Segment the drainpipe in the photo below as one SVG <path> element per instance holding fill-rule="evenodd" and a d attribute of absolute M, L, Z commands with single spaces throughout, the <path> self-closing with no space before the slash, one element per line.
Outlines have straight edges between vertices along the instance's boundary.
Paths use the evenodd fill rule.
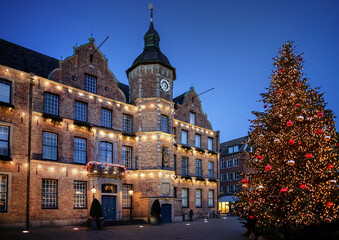
<path fill-rule="evenodd" d="M 217 137 L 216 135 L 217 141 L 217 150 L 216 148 L 217 156 L 217 179 L 219 179 L 219 181 L 217 181 L 217 211 L 221 210 L 219 208 L 220 186 L 220 172 L 219 168 L 220 160 L 220 132 L 218 129 L 217 133 Z"/>
<path fill-rule="evenodd" d="M 31 151 L 31 145 L 32 133 L 31 135 L 32 129 L 32 105 L 34 78 L 34 73 L 30 73 L 30 79 L 29 98 L 29 119 L 28 138 L 28 155 L 27 162 L 28 160 L 27 173 L 27 190 L 26 209 L 26 229 L 29 229 L 29 211 L 30 203 L 29 205 L 30 199 L 30 171 Z"/>

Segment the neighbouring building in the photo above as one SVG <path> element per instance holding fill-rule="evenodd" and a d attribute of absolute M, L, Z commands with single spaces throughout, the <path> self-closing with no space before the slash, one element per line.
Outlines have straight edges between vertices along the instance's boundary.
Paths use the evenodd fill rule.
<path fill-rule="evenodd" d="M 148 219 L 151 206 L 156 198 L 160 201 L 162 208 L 162 218 L 164 222 L 181 221 L 183 215 L 193 208 L 195 214 L 217 211 L 219 152 L 219 131 L 214 131 L 202 108 L 199 97 L 193 88 L 173 99 L 173 89 L 176 76 L 176 71 L 159 47 L 159 35 L 155 29 L 151 18 L 150 26 L 144 37 L 145 45 L 143 51 L 126 71 L 129 85 L 121 84 L 108 67 L 107 60 L 91 38 L 88 43 L 73 47 L 75 53 L 64 60 L 58 60 L 7 41 L 0 39 L 0 226 L 5 227 L 68 225 L 82 223 L 89 217 L 89 209 L 94 196 L 102 203 L 105 220 L 128 219 L 131 211 L 134 218 Z"/>
<path fill-rule="evenodd" d="M 242 173 L 248 172 L 251 170 L 248 168 L 243 166 L 243 159 L 248 157 L 244 155 L 244 151 L 249 151 L 250 149 L 248 145 L 244 143 L 247 139 L 247 137 L 243 137 L 225 142 L 220 144 L 220 189 L 219 206 L 219 210 L 223 213 L 233 213 L 233 204 L 238 200 L 233 194 L 240 191 L 242 186 L 241 182 L 242 178 Z"/>

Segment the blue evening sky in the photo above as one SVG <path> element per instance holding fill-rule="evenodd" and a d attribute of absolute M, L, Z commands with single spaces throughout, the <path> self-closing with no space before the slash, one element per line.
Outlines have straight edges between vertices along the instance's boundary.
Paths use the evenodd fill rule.
<path fill-rule="evenodd" d="M 215 130 L 221 130 L 221 142 L 247 135 L 250 123 L 247 119 L 253 119 L 252 110 L 263 110 L 263 105 L 257 102 L 260 98 L 259 94 L 268 86 L 273 65 L 272 57 L 277 56 L 277 50 L 285 41 L 294 40 L 298 52 L 304 52 L 305 70 L 312 88 L 320 86 L 330 109 L 339 114 L 338 97 L 339 83 L 337 74 L 339 67 L 339 0 L 211 0 L 207 1 L 199 0 L 134 0 L 116 1 L 63 0 L 55 1 L 14 0 L 2 2 L 0 37 L 6 40 L 58 59 L 67 57 L 73 53 L 73 46 L 87 43 L 92 32 L 98 46 L 106 37 L 110 37 L 101 49 L 108 59 L 109 67 L 121 83 L 128 83 L 125 71 L 143 50 L 143 37 L 149 26 L 149 18 L 148 3 L 154 2 L 154 25 L 161 37 L 160 48 L 177 71 L 177 79 L 174 83 L 174 96 L 178 96 L 193 86 L 200 93 L 213 87 L 216 89 L 200 96 L 205 111 Z"/>

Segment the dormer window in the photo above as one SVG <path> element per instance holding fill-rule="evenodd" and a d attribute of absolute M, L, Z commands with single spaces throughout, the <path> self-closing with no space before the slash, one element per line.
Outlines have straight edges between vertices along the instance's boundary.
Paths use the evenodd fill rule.
<path fill-rule="evenodd" d="M 90 93 L 95 93 L 96 95 L 97 91 L 97 81 L 96 77 L 91 76 L 89 75 L 85 75 L 84 84 L 85 91 L 92 92 Z"/>
<path fill-rule="evenodd" d="M 237 145 L 233 146 L 228 148 L 228 153 L 234 153 L 239 151 L 239 146 Z"/>

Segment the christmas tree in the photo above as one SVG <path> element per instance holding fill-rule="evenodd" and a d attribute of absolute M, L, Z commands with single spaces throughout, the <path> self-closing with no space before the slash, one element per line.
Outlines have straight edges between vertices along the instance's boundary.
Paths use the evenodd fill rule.
<path fill-rule="evenodd" d="M 253 151 L 247 153 L 249 160 L 244 159 L 244 165 L 253 169 L 252 173 L 247 173 L 242 181 L 243 189 L 239 194 L 240 200 L 237 206 L 238 212 L 242 218 L 246 218 L 248 224 L 256 227 L 254 231 L 258 231 L 272 239 L 286 238 L 287 229 L 299 229 L 307 225 L 338 221 L 338 212 L 339 206 L 337 178 L 338 161 L 337 154 L 337 138 L 333 112 L 327 109 L 323 97 L 318 88 L 312 89 L 303 74 L 303 62 L 302 54 L 296 53 L 292 42 L 286 42 L 279 51 L 279 56 L 274 58 L 274 69 L 271 77 L 271 82 L 266 92 L 261 94 L 264 112 L 253 112 L 257 119 L 251 121 L 252 125 L 250 129 L 248 144 L 252 147 Z"/>

